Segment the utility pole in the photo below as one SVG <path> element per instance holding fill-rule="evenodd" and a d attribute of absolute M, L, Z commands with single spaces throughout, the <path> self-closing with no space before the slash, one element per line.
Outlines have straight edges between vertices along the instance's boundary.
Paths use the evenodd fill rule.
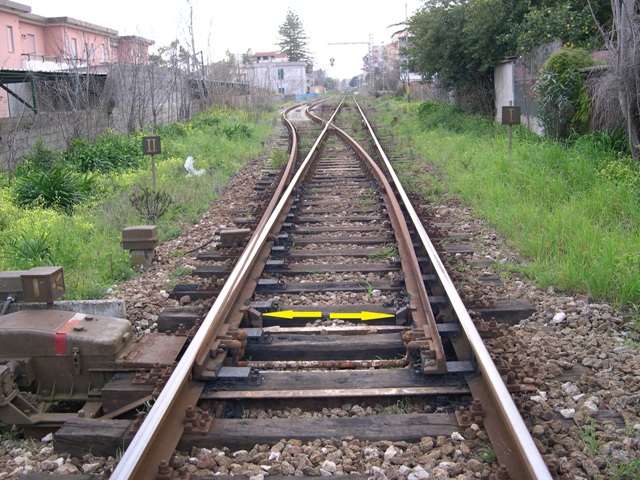
<path fill-rule="evenodd" d="M 365 42 L 331 42 L 327 44 L 330 45 L 355 45 L 360 44 L 367 45 L 368 47 L 368 52 L 367 56 L 369 60 L 370 63 L 371 59 L 371 51 L 372 39 L 372 35 L 369 35 L 369 41 Z M 365 77 L 369 70 L 365 68 L 364 72 Z"/>

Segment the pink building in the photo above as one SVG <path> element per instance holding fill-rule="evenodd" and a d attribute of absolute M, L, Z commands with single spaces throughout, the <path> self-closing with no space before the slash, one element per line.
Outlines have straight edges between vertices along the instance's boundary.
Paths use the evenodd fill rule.
<path fill-rule="evenodd" d="M 114 63 L 145 63 L 148 59 L 148 48 L 154 41 L 134 36 L 119 36 L 116 30 L 89 23 L 69 17 L 48 18 L 32 14 L 29 6 L 7 0 L 0 0 L 0 87 L 5 91 L 0 91 L 0 117 L 11 116 L 9 96 L 26 105 L 25 98 L 29 74 L 37 72 L 81 72 L 85 74 L 107 73 L 105 69 L 99 66 Z M 34 106 L 27 105 L 31 110 L 36 111 Z"/>

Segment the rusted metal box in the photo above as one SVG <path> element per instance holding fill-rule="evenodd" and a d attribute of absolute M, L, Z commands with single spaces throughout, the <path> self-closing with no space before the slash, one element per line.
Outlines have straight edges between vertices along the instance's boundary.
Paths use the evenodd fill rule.
<path fill-rule="evenodd" d="M 220 236 L 221 246 L 229 248 L 235 245 L 243 245 L 247 240 L 251 234 L 251 229 L 245 228 L 242 229 L 238 228 L 225 228 L 220 231 Z"/>
<path fill-rule="evenodd" d="M 35 267 L 25 272 L 20 276 L 22 285 L 24 300 L 28 302 L 37 302 L 52 303 L 65 293 L 65 286 L 63 272 L 63 268 L 59 266 L 53 267 Z"/>
<path fill-rule="evenodd" d="M 143 225 L 141 226 L 135 226 L 127 227 L 122 230 L 122 247 L 127 250 L 153 250 L 158 244 L 158 230 L 156 225 Z"/>
<path fill-rule="evenodd" d="M 18 293 L 23 291 L 22 287 L 22 283 L 21 276 L 27 271 L 4 271 L 0 272 L 0 293 Z"/>

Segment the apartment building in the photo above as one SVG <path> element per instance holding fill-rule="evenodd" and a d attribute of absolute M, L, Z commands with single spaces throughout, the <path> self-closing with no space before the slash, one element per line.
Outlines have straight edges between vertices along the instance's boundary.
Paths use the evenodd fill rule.
<path fill-rule="evenodd" d="M 49 18 L 33 14 L 29 6 L 8 0 L 0 0 L 0 89 L 0 118 L 24 113 L 25 108 L 37 114 L 37 104 L 32 87 L 33 75 L 47 75 L 60 77 L 71 74 L 96 75 L 106 75 L 106 65 L 113 63 L 145 63 L 148 58 L 148 49 L 154 42 L 138 36 L 119 36 L 116 30 L 68 17 L 59 17 Z"/>
<path fill-rule="evenodd" d="M 252 62 L 241 65 L 240 79 L 241 83 L 245 83 L 253 87 L 283 95 L 294 95 L 305 94 L 307 91 L 307 78 L 305 69 L 306 65 L 303 61 L 293 62 L 288 61 L 286 54 L 274 52 L 258 52 L 252 55 Z"/>

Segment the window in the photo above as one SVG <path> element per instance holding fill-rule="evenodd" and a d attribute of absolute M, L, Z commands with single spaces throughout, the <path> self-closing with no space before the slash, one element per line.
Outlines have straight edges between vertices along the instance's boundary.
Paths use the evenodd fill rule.
<path fill-rule="evenodd" d="M 85 43 L 84 46 L 84 58 L 90 63 L 94 63 L 95 59 L 95 46 L 93 43 L 89 44 L 90 43 Z"/>
<path fill-rule="evenodd" d="M 278 71 L 278 79 L 280 80 L 284 79 L 284 70 L 283 68 L 279 68 Z"/>
<path fill-rule="evenodd" d="M 78 57 L 77 41 L 75 38 L 71 38 L 71 56 L 73 59 L 77 59 Z"/>
<path fill-rule="evenodd" d="M 13 52 L 15 51 L 13 34 L 13 28 L 12 26 L 8 26 L 6 27 L 7 35 L 7 43 L 9 52 Z"/>
<path fill-rule="evenodd" d="M 31 34 L 27 34 L 27 46 L 28 54 L 35 54 L 36 50 L 35 35 Z"/>
<path fill-rule="evenodd" d="M 284 96 L 285 91 L 283 87 L 279 88 L 278 87 L 278 92 L 279 94 L 283 94 Z"/>
<path fill-rule="evenodd" d="M 106 52 L 106 48 L 105 44 L 101 44 L 100 47 L 100 59 L 101 63 L 106 63 L 106 56 L 107 58 Z"/>

